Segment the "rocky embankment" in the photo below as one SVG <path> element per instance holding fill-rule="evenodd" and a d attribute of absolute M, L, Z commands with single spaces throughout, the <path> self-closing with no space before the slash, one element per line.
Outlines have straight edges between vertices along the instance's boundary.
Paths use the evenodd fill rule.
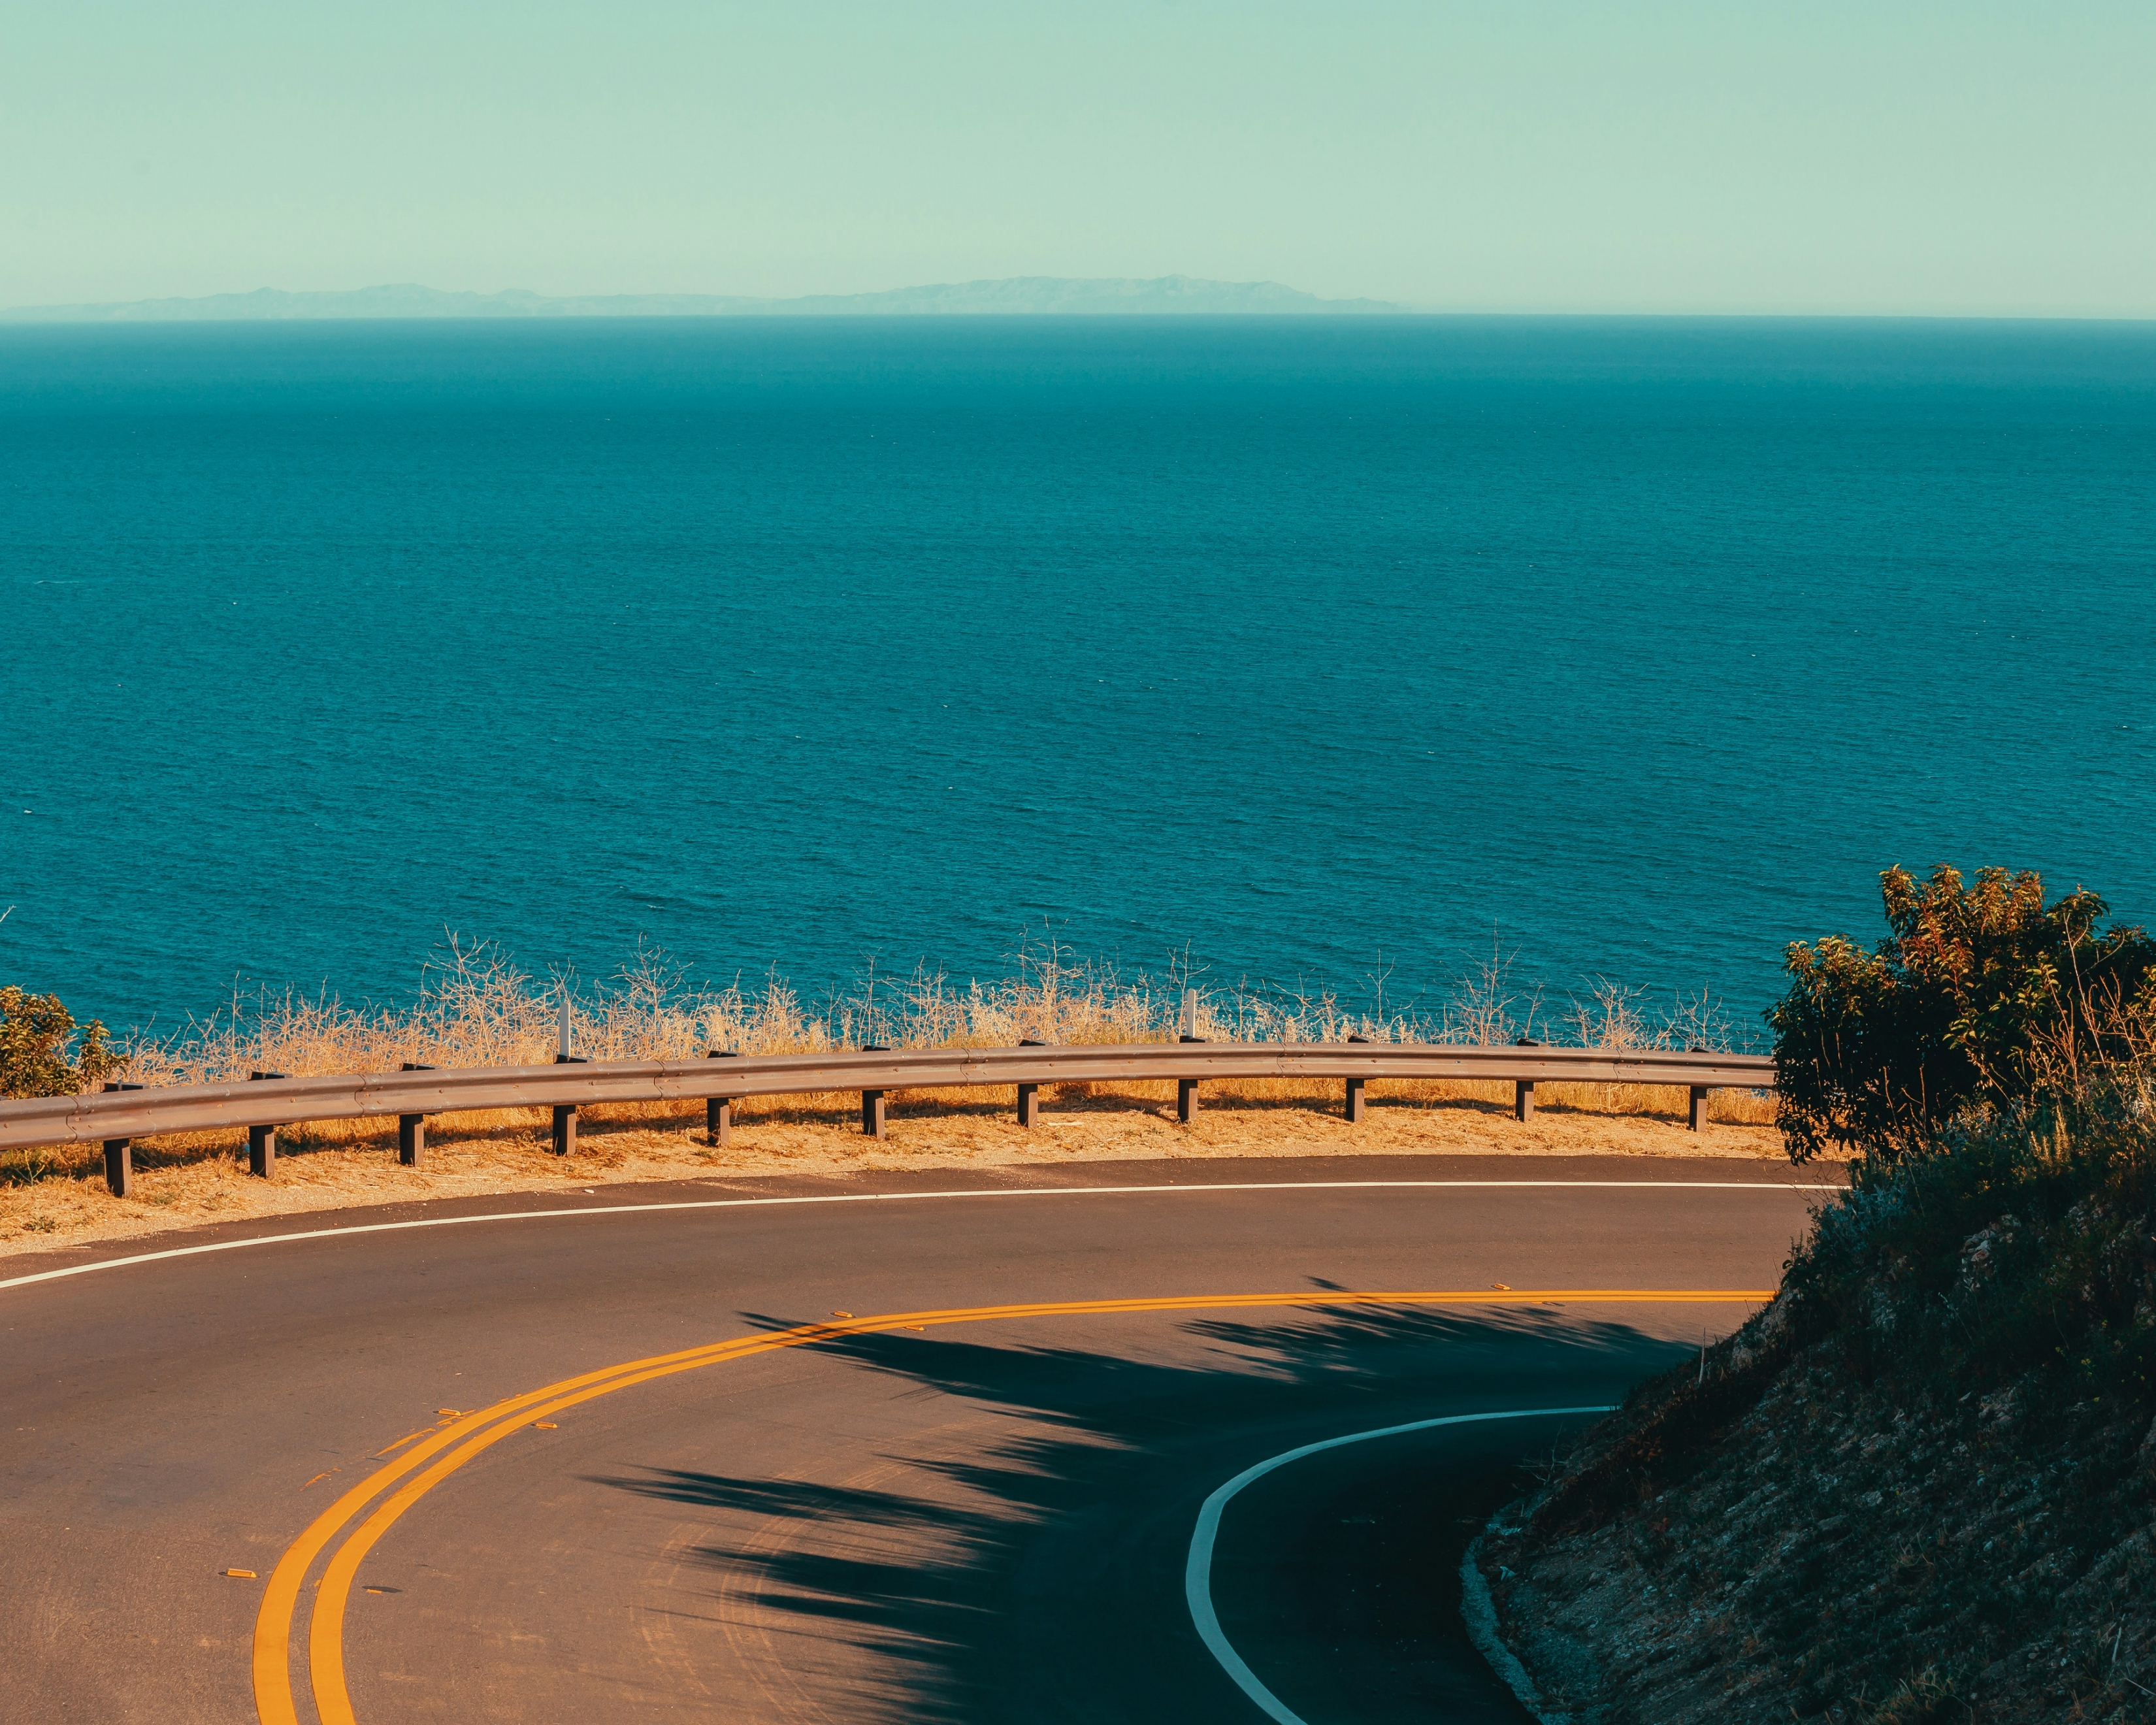
<path fill-rule="evenodd" d="M 2156 1721 L 2156 1111 L 2145 1089 L 2109 1091 L 2060 1117 L 2000 1121 L 1959 1132 L 1925 1158 L 1863 1176 L 1793 1260 L 1782 1296 L 1736 1336 L 1636 1394 L 1592 1433 L 1544 1490 L 1502 1512 L 1470 1558 L 1537 1713 L 1583 1725 L 1679 1725 L 1679 1722 Z"/>

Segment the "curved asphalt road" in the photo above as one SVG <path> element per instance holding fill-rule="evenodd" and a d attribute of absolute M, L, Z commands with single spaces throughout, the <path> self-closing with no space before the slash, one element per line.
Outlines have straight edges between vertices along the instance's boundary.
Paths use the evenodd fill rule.
<path fill-rule="evenodd" d="M 45 1721 L 254 1720 L 257 1622 L 282 1558 L 343 1491 L 408 1457 L 407 1502 L 363 1548 L 346 1543 L 381 1496 L 334 1529 L 323 1555 L 352 1568 L 346 1611 L 320 1614 L 321 1559 L 291 1597 L 288 1658 L 268 1667 L 314 1722 L 324 1617 L 357 1721 L 1255 1720 L 1262 1717 L 1200 1643 L 1183 1595 L 1194 1519 L 1208 1494 L 1251 1463 L 1314 1440 L 1453 1413 L 1601 1404 L 1746 1316 L 1743 1303 L 1511 1302 L 1494 1290 L 1730 1290 L 1771 1288 L 1813 1197 L 1758 1163 L 1335 1158 L 1114 1164 L 851 1183 L 721 1182 L 305 1217 L 0 1265 L 0 1281 L 62 1264 L 315 1228 L 328 1235 L 136 1263 L 0 1289 L 0 1615 L 8 1625 L 0 1718 Z M 1229 1506 L 1213 1560 L 1221 1627 L 1263 1684 L 1308 1722 L 1521 1717 L 1463 1642 L 1451 1610 L 1460 1543 L 1565 1424 L 1539 1420 L 1441 1429 L 1333 1450 L 1267 1475 Z M 732 1354 L 483 1425 L 449 1417 L 626 1363 L 823 1322 L 823 1340 Z M 1280 1305 L 1090 1311 L 857 1327 L 873 1315 L 1250 1295 L 1295 1296 Z M 957 1189 L 1001 1194 L 708 1207 L 708 1200 Z M 1463 1291 L 1493 1303 L 1333 1305 L 1338 1291 Z M 610 1212 L 367 1231 L 360 1224 L 502 1210 Z M 444 1473 L 463 1433 L 500 1435 Z M 1319 1184 L 1433 1179 L 1534 1185 Z"/>

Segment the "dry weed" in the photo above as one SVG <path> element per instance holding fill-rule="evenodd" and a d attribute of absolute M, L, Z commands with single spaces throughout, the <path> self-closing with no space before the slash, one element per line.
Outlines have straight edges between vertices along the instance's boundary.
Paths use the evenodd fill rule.
<path fill-rule="evenodd" d="M 235 998 L 224 1010 L 171 1038 L 126 1046 L 124 1079 L 157 1086 L 215 1081 L 264 1070 L 303 1074 L 395 1070 L 406 1060 L 440 1067 L 542 1064 L 552 1056 L 565 996 L 577 1050 L 595 1059 L 690 1059 L 714 1048 L 750 1053 L 813 1052 L 874 1042 L 897 1047 L 1125 1043 L 1172 1039 L 1186 976 L 1130 979 L 1044 942 L 1022 953 L 1015 976 L 961 986 L 925 969 L 898 980 L 869 973 L 852 992 L 812 1006 L 775 975 L 756 988 L 695 988 L 661 950 L 642 947 L 617 976 L 595 988 L 529 974 L 494 947 L 452 940 L 427 970 L 408 1008 L 357 1008 L 293 992 Z M 1350 1012 L 1333 993 L 1255 987 L 1201 990 L 1198 1033 L 1211 1040 L 1504 1043 L 1524 1035 L 1608 1047 L 1727 1046 L 1727 1028 L 1704 999 L 1651 1015 L 1638 992 L 1599 983 L 1589 1000 L 1554 1015 L 1511 984 L 1507 956 L 1495 949 L 1433 1012 L 1388 1009 L 1379 978 L 1370 1011 Z M 1569 1116 L 1661 1122 L 1681 1120 L 1688 1101 L 1683 1089 L 1560 1084 L 1539 1086 L 1537 1106 L 1552 1132 Z M 1454 1110 L 1473 1123 L 1510 1115 L 1512 1089 L 1505 1083 L 1390 1081 L 1370 1086 L 1373 1117 L 1435 1119 Z M 1338 1088 L 1290 1077 L 1209 1083 L 1205 1105 L 1217 1120 L 1317 1119 L 1338 1107 Z M 430 1130 L 444 1154 L 504 1157 L 522 1168 L 547 1131 L 545 1110 L 508 1110 L 440 1117 Z M 859 1104 L 851 1093 L 746 1099 L 734 1106 L 737 1125 L 842 1134 Z M 891 1094 L 894 1118 L 927 1116 L 952 1122 L 1008 1121 L 1012 1094 L 1008 1086 Z M 134 1157 L 151 1192 L 163 1172 L 231 1162 L 234 1135 L 207 1133 L 136 1140 Z M 0 1189 L 89 1178 L 99 1166 L 95 1146 L 0 1154 Z M 378 1148 L 394 1128 L 378 1120 L 295 1122 L 280 1133 L 286 1154 Z M 1061 1086 L 1046 1097 L 1050 1107 L 1107 1115 L 1173 1104 L 1173 1085 Z M 653 1102 L 588 1111 L 585 1129 L 683 1137 L 696 1122 L 677 1104 Z M 1726 1091 L 1713 1097 L 1712 1119 L 1763 1128 L 1774 1120 L 1771 1096 Z M 1027 1154 L 1019 1133 L 1010 1155 Z"/>

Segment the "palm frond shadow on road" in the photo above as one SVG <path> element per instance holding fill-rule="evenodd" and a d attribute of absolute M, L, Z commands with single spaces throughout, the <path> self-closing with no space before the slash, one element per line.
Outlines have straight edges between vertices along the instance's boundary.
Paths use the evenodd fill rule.
<path fill-rule="evenodd" d="M 823 1353 L 947 1400 L 905 1453 L 865 1453 L 851 1481 L 829 1482 L 663 1469 L 599 1482 L 708 1515 L 695 1559 L 712 1575 L 720 1620 L 757 1626 L 727 1645 L 779 1645 L 777 1675 L 804 1717 L 911 1721 L 1242 1717 L 1246 1709 L 1189 1630 L 1182 1568 L 1197 1507 L 1213 1488 L 1249 1464 L 1309 1440 L 1446 1413 L 1607 1402 L 1684 1350 L 1621 1324 L 1588 1322 L 1558 1311 L 1479 1312 L 1409 1307 L 1313 1308 L 1250 1319 L 1180 1322 L 1178 1346 L 1126 1355 L 1083 1348 L 984 1343 L 959 1332 L 867 1334 L 823 1344 Z M 1548 1428 L 1505 1435 L 1474 1426 L 1477 1473 L 1466 1482 L 1432 1463 L 1426 1491 L 1411 1469 L 1390 1520 L 1417 1522 L 1415 1563 L 1426 1548 L 1431 1607 L 1450 1606 L 1465 1508 L 1484 1513 L 1525 1477 L 1514 1464 L 1548 1448 Z M 1239 1568 L 1224 1538 L 1221 1564 Z"/>

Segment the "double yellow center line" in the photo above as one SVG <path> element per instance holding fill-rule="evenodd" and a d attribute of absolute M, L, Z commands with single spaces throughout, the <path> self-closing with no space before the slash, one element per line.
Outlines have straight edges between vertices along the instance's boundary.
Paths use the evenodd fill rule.
<path fill-rule="evenodd" d="M 386 1531 L 429 1491 L 478 1454 L 517 1431 L 579 1404 L 654 1379 L 773 1351 L 901 1329 L 1030 1317 L 1247 1308 L 1599 1303 L 1761 1303 L 1773 1298 L 1773 1290 L 1563 1290 L 1455 1291 L 1327 1291 L 1031 1303 L 877 1315 L 792 1327 L 624 1363 L 557 1382 L 458 1417 L 346 1491 L 309 1526 L 283 1556 L 270 1579 L 257 1617 L 253 1647 L 253 1687 L 260 1725 L 300 1725 L 290 1676 L 290 1633 L 307 1575 L 356 1518 L 359 1524 L 333 1553 L 316 1586 L 308 1634 L 310 1678 L 321 1725 L 357 1725 L 344 1672 L 342 1622 L 358 1567 Z"/>

